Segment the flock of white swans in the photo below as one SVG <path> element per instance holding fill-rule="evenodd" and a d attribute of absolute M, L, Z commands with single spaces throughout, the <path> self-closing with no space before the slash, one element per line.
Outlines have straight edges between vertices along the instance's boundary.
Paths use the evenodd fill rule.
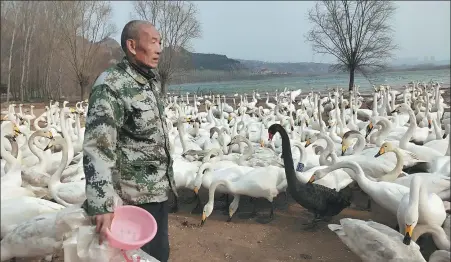
<path fill-rule="evenodd" d="M 257 223 L 267 223 L 276 219 L 273 201 L 278 194 L 288 192 L 296 202 L 312 213 L 313 219 L 304 225 L 311 227 L 340 213 L 343 209 L 352 205 L 353 198 L 352 185 L 357 185 L 369 198 L 395 217 L 396 230 L 377 222 L 346 218 L 340 220 L 340 225 L 332 224 L 327 225 L 350 249 L 364 261 L 425 261 L 416 242 L 422 234 L 431 234 L 437 250 L 430 256 L 428 261 L 450 261 L 450 255 L 450 174 L 450 117 L 438 83 L 423 83 L 415 82 L 398 91 L 384 85 L 374 90 L 371 109 L 361 109 L 365 99 L 356 91 L 345 97 L 342 90 L 334 90 L 325 96 L 313 91 L 300 100 L 301 90 L 266 93 L 266 102 L 255 90 L 250 98 L 245 94 L 232 96 L 232 104 L 228 104 L 225 96 L 216 95 L 182 96 L 168 95 L 165 111 L 170 137 L 176 185 L 193 191 L 197 204 L 192 212 L 202 214 L 202 226 L 213 211 L 215 192 L 224 193 L 227 198 L 228 222 L 239 208 L 240 196 L 267 199 L 272 205 L 268 216 L 258 215 L 256 209 L 239 217 L 255 218 Z M 88 106 L 87 101 L 78 102 L 72 109 L 65 100 L 61 107 L 58 102 L 51 102 L 41 115 L 35 117 L 32 104 L 26 113 L 20 103 L 18 113 L 11 103 L 6 111 L 2 111 L 1 139 L 1 261 L 25 257 L 50 257 L 62 247 L 63 239 L 54 226 L 60 212 L 68 207 L 81 204 L 85 199 L 85 185 L 82 161 L 82 147 L 84 131 L 81 120 L 86 116 Z M 209 190 L 208 201 L 202 206 L 199 190 Z M 177 212 L 179 204 L 176 197 L 172 212 Z M 233 202 L 228 202 L 228 195 L 233 195 Z"/>

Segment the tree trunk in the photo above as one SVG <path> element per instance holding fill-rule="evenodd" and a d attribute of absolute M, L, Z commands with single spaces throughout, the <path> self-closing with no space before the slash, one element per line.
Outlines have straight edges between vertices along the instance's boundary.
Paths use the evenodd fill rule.
<path fill-rule="evenodd" d="M 80 91 L 80 101 L 83 101 L 84 99 L 85 87 L 86 83 L 82 78 L 80 81 L 79 79 Z"/>
<path fill-rule="evenodd" d="M 354 83 L 355 73 L 355 69 L 353 68 L 351 68 L 349 72 L 350 72 L 349 79 L 349 91 L 350 93 L 353 89 Z"/>
<path fill-rule="evenodd" d="M 62 64 L 61 60 L 63 59 L 59 59 L 59 64 L 58 77 L 57 81 L 58 89 L 58 97 L 60 100 L 63 94 L 62 93 L 61 77 L 62 75 Z"/>
<path fill-rule="evenodd" d="M 84 99 L 84 94 L 85 88 L 83 84 L 81 84 L 80 87 L 80 92 L 81 90 L 80 95 L 80 101 L 83 101 Z"/>
<path fill-rule="evenodd" d="M 29 80 L 30 66 L 31 48 L 32 38 L 34 34 L 33 34 L 35 30 L 35 26 L 36 24 L 34 20 L 33 22 L 33 26 L 30 33 L 28 42 L 27 53 L 27 62 L 26 66 L 27 70 L 26 73 L 26 77 L 25 81 L 26 85 L 27 86 L 29 91 L 28 94 L 29 95 L 30 95 L 30 93 L 33 98 L 33 93 L 30 87 Z"/>
<path fill-rule="evenodd" d="M 12 34 L 11 44 L 9 52 L 8 74 L 8 78 L 7 95 L 7 101 L 5 102 L 9 103 L 11 87 L 11 77 L 12 61 L 13 49 L 15 40 L 16 32 L 16 28 L 18 15 L 19 11 L 15 10 L 16 14 L 15 15 L 14 26 Z"/>
<path fill-rule="evenodd" d="M 44 86 L 45 90 L 47 90 L 48 95 L 50 95 L 53 100 L 52 93 L 50 90 L 49 83 L 50 85 L 50 74 L 52 66 L 53 58 L 53 47 L 52 49 L 51 47 L 50 52 L 48 59 L 47 66 L 45 74 L 45 82 Z"/>
<path fill-rule="evenodd" d="M 26 55 L 27 53 L 28 41 L 29 41 L 31 25 L 27 28 L 26 35 L 23 47 L 23 54 L 22 69 L 20 83 L 20 98 L 21 102 L 24 102 L 24 87 L 25 75 L 25 71 L 27 59 Z"/>
<path fill-rule="evenodd" d="M 161 89 L 160 91 L 162 96 L 165 97 L 167 96 L 167 79 L 165 77 L 161 77 L 160 80 Z"/>

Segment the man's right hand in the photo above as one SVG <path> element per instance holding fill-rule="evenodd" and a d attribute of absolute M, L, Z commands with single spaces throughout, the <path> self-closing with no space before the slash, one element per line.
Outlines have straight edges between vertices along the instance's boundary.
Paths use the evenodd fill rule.
<path fill-rule="evenodd" d="M 106 238 L 107 237 L 106 232 L 111 228 L 111 224 L 113 219 L 114 214 L 112 213 L 104 213 L 106 214 L 97 215 L 95 216 L 96 228 L 96 232 L 100 234 L 99 239 L 99 244 L 101 245 L 102 243 Z"/>

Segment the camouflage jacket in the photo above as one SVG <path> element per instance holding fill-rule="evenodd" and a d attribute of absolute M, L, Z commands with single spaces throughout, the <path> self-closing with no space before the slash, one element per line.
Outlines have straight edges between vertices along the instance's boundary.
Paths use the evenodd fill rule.
<path fill-rule="evenodd" d="M 168 133 L 164 114 L 163 99 L 160 93 L 160 82 L 155 78 L 148 80 L 131 66 L 125 58 L 120 63 L 108 69 L 99 76 L 93 86 L 89 101 L 89 106 L 86 121 L 83 148 L 83 163 L 86 180 L 86 193 L 87 199 L 83 205 L 88 215 L 104 214 L 113 211 L 113 196 L 119 195 L 124 203 L 134 205 L 167 200 L 170 189 L 176 194 L 173 170 L 173 160 L 170 155 Z"/>

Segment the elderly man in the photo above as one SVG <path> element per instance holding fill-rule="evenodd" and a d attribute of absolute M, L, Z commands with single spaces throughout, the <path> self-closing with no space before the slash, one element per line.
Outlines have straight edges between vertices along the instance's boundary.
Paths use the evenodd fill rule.
<path fill-rule="evenodd" d="M 124 203 L 139 206 L 153 215 L 158 225 L 158 230 L 154 239 L 142 247 L 142 250 L 161 261 L 167 261 L 169 256 L 168 223 L 168 194 L 171 190 L 177 196 L 173 173 L 173 161 L 170 155 L 168 135 L 159 83 L 157 76 L 153 69 L 157 67 L 161 50 L 159 33 L 150 22 L 134 20 L 126 24 L 121 34 L 121 45 L 126 56 L 120 63 L 108 69 L 99 76 L 93 86 L 89 102 L 83 148 L 83 162 L 86 179 L 86 193 L 87 199 L 83 205 L 88 215 L 95 217 L 97 231 L 100 233 L 100 242 L 105 238 L 105 232 L 110 226 L 113 218 L 114 196 L 120 196 Z"/>

